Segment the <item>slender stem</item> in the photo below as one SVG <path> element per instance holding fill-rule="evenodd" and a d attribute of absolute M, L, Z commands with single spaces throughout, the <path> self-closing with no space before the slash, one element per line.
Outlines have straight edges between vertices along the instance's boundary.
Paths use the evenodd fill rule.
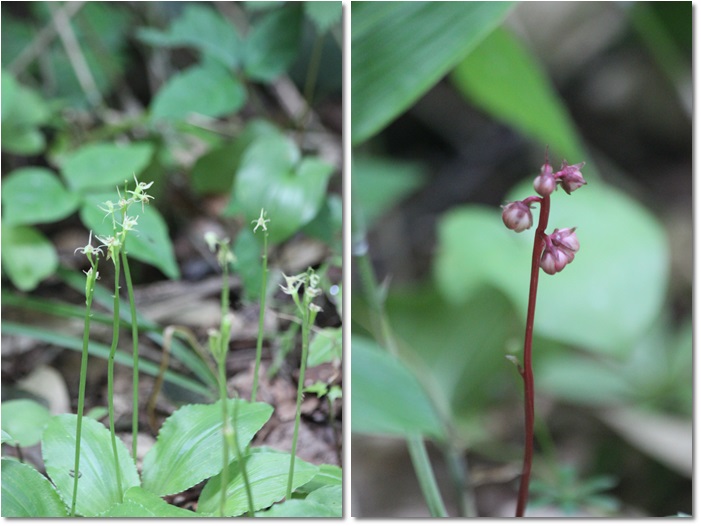
<path fill-rule="evenodd" d="M 532 365 L 532 347 L 533 331 L 539 273 L 539 262 L 545 245 L 545 231 L 547 227 L 550 209 L 550 196 L 545 196 L 540 201 L 540 210 L 538 226 L 535 233 L 531 272 L 524 346 L 524 365 L 519 370 L 524 382 L 525 445 L 524 450 L 524 459 L 517 504 L 516 517 L 523 517 L 527 503 L 532 463 L 534 439 L 534 383 Z"/>
<path fill-rule="evenodd" d="M 237 424 L 238 410 L 242 400 L 239 398 L 236 402 L 234 407 L 233 422 L 233 440 L 231 440 L 233 446 L 236 452 L 239 463 L 244 484 L 246 491 L 247 500 L 249 508 L 248 513 L 249 517 L 255 517 L 255 510 L 253 501 L 252 492 L 246 468 L 246 456 L 249 452 L 242 453 L 238 439 Z"/>
<path fill-rule="evenodd" d="M 135 465 L 137 461 L 137 442 L 139 423 L 139 404 L 138 406 L 139 394 L 138 388 L 139 382 L 139 355 L 138 332 L 137 317 L 132 283 L 126 251 L 124 245 L 121 251 L 121 255 L 130 306 L 132 336 L 133 350 L 133 398 L 132 421 L 132 455 Z"/>
<path fill-rule="evenodd" d="M 73 474 L 74 478 L 73 492 L 70 515 L 75 516 L 78 488 L 78 483 L 80 475 L 80 457 L 82 426 L 82 421 L 84 409 L 85 396 L 87 373 L 90 326 L 91 316 L 90 312 L 94 293 L 94 286 L 89 286 L 86 291 L 86 309 L 84 323 L 83 343 L 80 375 L 79 394 L 77 412 L 76 443 L 75 457 Z M 97 273 L 96 265 L 92 265 L 92 272 Z"/>
<path fill-rule="evenodd" d="M 222 457 L 221 489 L 220 506 L 220 516 L 225 517 L 226 491 L 228 483 L 229 455 L 229 445 L 228 440 L 232 433 L 230 426 L 228 414 L 228 397 L 226 385 L 226 356 L 221 356 L 219 363 L 219 384 L 222 409 L 223 438 Z"/>
<path fill-rule="evenodd" d="M 254 373 L 253 384 L 251 396 L 251 403 L 256 401 L 259 377 L 259 371 L 262 355 L 262 347 L 264 327 L 265 307 L 266 303 L 267 281 L 267 247 L 268 233 L 264 230 L 263 252 L 262 256 L 263 264 L 263 270 L 260 297 L 260 307 L 258 333 L 256 351 L 256 359 Z"/>
<path fill-rule="evenodd" d="M 302 334 L 302 354 L 299 378 L 298 382 L 296 406 L 296 414 L 291 453 L 290 465 L 286 495 L 287 500 L 291 499 L 294 470 L 298 434 L 301 416 L 301 406 L 304 384 L 308 351 L 309 335 L 311 322 L 310 317 L 311 312 L 308 307 L 308 302 L 304 301 L 304 307 Z"/>
<path fill-rule="evenodd" d="M 114 321 L 113 326 L 113 337 L 108 362 L 108 404 L 109 420 L 112 446 L 114 457 L 117 483 L 120 502 L 121 502 L 123 493 L 122 489 L 121 472 L 119 462 L 115 429 L 114 398 L 114 367 L 115 355 L 118 343 L 119 335 L 119 311 L 120 307 L 119 292 L 120 266 L 119 257 L 117 254 L 113 259 L 115 270 L 114 305 L 113 310 Z"/>
<path fill-rule="evenodd" d="M 303 125 L 311 109 L 315 86 L 317 81 L 320 61 L 323 48 L 324 38 L 325 35 L 321 34 L 316 36 L 309 63 L 304 87 L 305 109 L 303 115 L 299 121 L 300 125 Z"/>
<path fill-rule="evenodd" d="M 430 513 L 432 517 L 446 517 L 448 516 L 441 497 L 422 437 L 419 435 L 412 435 L 407 438 L 407 443 L 412 463 L 424 496 L 428 505 Z"/>

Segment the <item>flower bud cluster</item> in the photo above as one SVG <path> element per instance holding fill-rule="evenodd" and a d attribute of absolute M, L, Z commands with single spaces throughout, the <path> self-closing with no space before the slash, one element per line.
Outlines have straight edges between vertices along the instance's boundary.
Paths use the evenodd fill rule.
<path fill-rule="evenodd" d="M 532 227 L 533 223 L 531 204 L 537 202 L 541 202 L 556 190 L 558 183 L 568 195 L 582 186 L 586 184 L 581 172 L 584 162 L 569 166 L 564 160 L 559 171 L 555 172 L 547 160 L 541 168 L 540 174 L 534 179 L 534 188 L 541 197 L 531 196 L 523 200 L 508 203 L 503 206 L 502 219 L 506 227 L 519 233 Z M 543 251 L 540 257 L 540 267 L 547 273 L 552 275 L 563 270 L 565 266 L 573 261 L 574 257 L 580 246 L 574 227 L 561 230 L 556 229 L 549 235 L 542 233 Z M 543 231 L 546 225 L 542 225 Z"/>
<path fill-rule="evenodd" d="M 303 316 L 308 309 L 314 315 L 322 310 L 318 305 L 311 302 L 323 293 L 320 287 L 320 277 L 315 273 L 313 269 L 309 268 L 306 272 L 293 276 L 287 276 L 283 274 L 286 284 L 280 286 L 284 293 L 290 295 L 293 299 L 299 310 Z M 305 288 L 301 302 L 299 296 L 299 289 L 303 284 Z"/>
<path fill-rule="evenodd" d="M 564 160 L 558 172 L 553 172 L 552 166 L 547 162 L 541 167 L 541 171 L 534 181 L 534 187 L 537 193 L 544 197 L 553 193 L 557 188 L 558 183 L 568 195 L 569 194 L 587 183 L 580 172 L 585 163 L 583 162 L 573 165 L 568 165 Z"/>

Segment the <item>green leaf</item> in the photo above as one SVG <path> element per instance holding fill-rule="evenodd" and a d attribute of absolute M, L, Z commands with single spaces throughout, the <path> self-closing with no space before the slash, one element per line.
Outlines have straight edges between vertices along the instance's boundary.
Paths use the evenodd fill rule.
<path fill-rule="evenodd" d="M 231 67 L 237 67 L 242 49 L 241 40 L 234 26 L 227 22 L 225 18 L 212 8 L 201 4 L 196 3 L 186 5 L 181 16 L 172 23 L 167 31 L 161 31 L 150 28 L 141 28 L 136 32 L 139 39 L 151 45 L 172 47 L 191 46 Z"/>
<path fill-rule="evenodd" d="M 306 235 L 320 240 L 330 247 L 335 253 L 342 253 L 343 202 L 341 196 L 334 194 L 328 194 L 317 214 L 313 220 L 304 226 L 302 230 Z"/>
<path fill-rule="evenodd" d="M 256 139 L 265 135 L 277 133 L 276 128 L 267 121 L 257 119 L 248 123 L 234 141 L 218 147 L 199 157 L 192 169 L 191 176 L 191 183 L 194 191 L 201 195 L 205 194 L 224 193 L 230 192 L 234 179 L 234 175 L 238 168 L 242 156 L 245 151 Z"/>
<path fill-rule="evenodd" d="M 581 248 L 573 262 L 555 276 L 541 275 L 534 329 L 539 335 L 604 353 L 625 353 L 650 325 L 662 308 L 669 275 L 668 248 L 663 228 L 651 214 L 622 192 L 598 182 L 587 186 L 570 196 L 558 191 L 553 197 L 548 230 L 576 226 Z M 435 277 L 443 296 L 453 303 L 465 302 L 481 284 L 488 283 L 502 290 L 518 308 L 523 320 L 526 314 L 533 235 L 528 233 L 517 234 L 506 229 L 496 208 L 470 206 L 455 209 L 444 216 L 440 223 L 438 253 L 434 266 Z M 507 200 L 520 199 L 533 193 L 531 183 L 523 183 L 508 196 Z"/>
<path fill-rule="evenodd" d="M 290 454 L 281 452 L 267 450 L 263 451 L 252 450 L 250 454 L 246 456 L 245 467 L 252 496 L 255 511 L 265 508 L 285 497 L 288 480 L 290 461 Z M 239 460 L 230 464 L 229 473 L 230 480 L 226 487 L 226 493 L 225 516 L 237 516 L 245 514 L 249 509 L 246 490 Z M 221 479 L 218 475 L 208 481 L 201 493 L 198 503 L 198 512 L 213 513 L 219 510 L 221 491 Z M 299 487 L 312 479 L 318 471 L 317 467 L 296 457 L 293 479 L 293 489 Z"/>
<path fill-rule="evenodd" d="M 300 160 L 300 152 L 291 140 L 281 135 L 277 134 L 260 138 L 246 150 L 234 183 L 232 199 L 243 210 L 246 220 L 250 222 L 258 218 L 261 208 L 265 209 L 270 220 L 268 227 L 270 243 L 276 243 L 286 240 L 316 216 L 323 202 L 329 177 L 333 171 L 333 167 L 316 158 L 308 157 Z"/>
<path fill-rule="evenodd" d="M 261 285 L 263 273 L 262 259 L 262 244 L 257 238 L 250 228 L 243 228 L 239 233 L 233 247 L 233 251 L 236 257 L 236 261 L 233 266 L 241 279 L 246 298 L 251 300 L 260 299 Z"/>
<path fill-rule="evenodd" d="M 415 163 L 405 163 L 394 160 L 369 157 L 359 157 L 354 160 L 352 185 L 353 199 L 353 205 L 357 205 L 363 221 L 371 226 L 387 211 L 403 199 L 423 186 L 427 180 L 423 167 Z"/>
<path fill-rule="evenodd" d="M 1 436 L 0 443 L 6 443 L 13 444 L 13 446 L 16 442 L 14 438 L 8 433 L 3 429 L 2 431 L 1 429 Z"/>
<path fill-rule="evenodd" d="M 375 134 L 406 110 L 445 75 L 499 24 L 512 2 L 357 2 L 351 4 L 353 24 L 351 36 L 351 97 L 354 102 L 352 110 L 351 139 L 353 144 L 358 144 Z"/>
<path fill-rule="evenodd" d="M 115 518 L 123 517 L 158 518 L 170 517 L 179 518 L 197 518 L 197 514 L 189 510 L 177 507 L 164 501 L 163 499 L 139 487 L 132 487 L 124 494 L 124 501 L 113 506 L 101 516 Z"/>
<path fill-rule="evenodd" d="M 143 210 L 135 204 L 129 211 L 130 215 L 138 215 L 138 226 L 127 236 L 126 247 L 128 256 L 155 266 L 171 279 L 178 279 L 180 274 L 165 221 L 157 210 L 152 206 L 146 206 Z M 112 194 L 89 194 L 80 210 L 80 217 L 85 226 L 101 237 L 113 235 L 111 218 L 105 216 L 105 212 L 98 207 L 98 203 L 117 198 Z"/>
<path fill-rule="evenodd" d="M 342 3 L 337 1 L 316 1 L 314 2 L 304 2 L 304 9 L 305 14 L 314 23 L 319 34 L 323 34 L 327 31 L 334 25 L 341 22 L 342 12 Z"/>
<path fill-rule="evenodd" d="M 21 463 L 15 460 L 3 458 L 1 463 L 2 469 L 2 517 L 23 517 L 27 518 L 50 517 L 68 517 L 68 512 L 59 495 L 49 481 L 33 468 L 26 464 Z"/>
<path fill-rule="evenodd" d="M 420 383 L 408 368 L 373 342 L 359 336 L 352 336 L 352 349 L 351 382 L 353 386 L 351 407 L 352 413 L 352 431 L 358 433 L 401 435 L 420 434 L 440 439 L 444 434 L 440 421 L 429 399 Z"/>
<path fill-rule="evenodd" d="M 82 422 L 82 429 L 80 455 L 80 467 L 76 513 L 85 516 L 96 516 L 106 511 L 113 505 L 122 501 L 123 495 L 119 493 L 110 432 L 103 424 L 85 417 Z M 47 472 L 65 502 L 72 502 L 74 479 L 71 475 L 74 465 L 77 415 L 64 414 L 52 417 L 44 433 L 42 444 L 42 452 Z M 140 484 L 139 478 L 136 468 L 124 443 L 118 440 L 117 447 L 121 477 L 122 491 Z"/>
<path fill-rule="evenodd" d="M 26 447 L 39 443 L 41 440 L 43 430 L 51 417 L 48 409 L 42 405 L 32 400 L 26 399 L 20 399 L 3 402 L 1 407 L 2 415 L 2 430 L 11 435 L 13 443 Z"/>
<path fill-rule="evenodd" d="M 155 446 L 145 455 L 142 476 L 144 489 L 159 495 L 170 495 L 192 487 L 203 480 L 220 472 L 222 468 L 222 428 L 221 401 L 207 405 L 190 405 L 182 407 L 176 411 L 166 420 L 161 428 Z M 233 415 L 234 408 L 238 403 L 237 430 L 240 448 L 245 448 L 255 434 L 265 423 L 272 413 L 272 407 L 263 403 L 249 403 L 243 400 L 229 399 L 228 404 L 229 414 Z M 235 459 L 235 452 L 231 450 L 231 459 Z"/>
<path fill-rule="evenodd" d="M 68 192 L 56 175 L 49 170 L 39 167 L 28 167 L 15 170 L 2 180 L 2 198 L 4 217 L 4 222 L 9 225 L 42 223 L 55 221 L 65 218 L 76 210 L 78 206 L 78 198 L 75 194 Z"/>
<path fill-rule="evenodd" d="M 58 267 L 58 257 L 54 248 L 50 241 L 37 230 L 32 227 L 24 226 L 12 226 L 3 224 L 1 241 L 2 247 L 2 259 L 3 269 L 15 286 L 21 290 L 32 290 L 44 279 L 52 275 Z"/>
<path fill-rule="evenodd" d="M 574 125 L 565 106 L 554 89 L 544 70 L 529 51 L 506 29 L 498 28 L 486 38 L 457 66 L 452 75 L 452 80 L 461 91 L 478 106 L 506 124 L 511 126 L 544 145 L 549 144 L 551 152 L 575 161 L 585 159 L 585 150 Z"/>
<path fill-rule="evenodd" d="M 105 143 L 90 143 L 64 156 L 61 171 L 69 186 L 76 190 L 82 191 L 98 189 L 104 190 L 117 185 L 121 186 L 126 181 L 133 181 L 133 176 L 138 175 L 147 167 L 153 154 L 153 146 L 145 142 L 137 142 L 124 145 Z"/>
<path fill-rule="evenodd" d="M 323 464 L 318 466 L 319 470 L 312 480 L 301 487 L 297 488 L 296 493 L 308 494 L 315 490 L 325 486 L 342 486 L 343 477 L 342 474 L 342 468 L 338 466 L 329 464 Z"/>
<path fill-rule="evenodd" d="M 310 343 L 307 367 L 314 367 L 329 362 L 340 361 L 342 357 L 342 327 L 336 328 L 325 328 L 315 332 Z"/>
<path fill-rule="evenodd" d="M 318 518 L 319 517 L 342 517 L 338 513 L 336 509 L 325 504 L 314 501 L 295 499 L 276 504 L 267 510 L 256 513 L 256 517 L 267 517 L 271 518 L 276 517 L 283 518 L 306 517 Z"/>
<path fill-rule="evenodd" d="M 223 67 L 213 62 L 204 65 L 192 67 L 171 77 L 155 96 L 151 105 L 151 118 L 155 121 L 160 119 L 173 120 L 184 120 L 191 114 L 198 114 L 210 117 L 217 117 L 238 111 L 245 102 L 246 92 L 242 84 L 230 73 Z"/>
<path fill-rule="evenodd" d="M 244 46 L 244 73 L 252 80 L 263 82 L 270 82 L 287 70 L 298 56 L 302 23 L 302 8 L 294 3 L 268 13 L 252 27 Z"/>
<path fill-rule="evenodd" d="M 2 70 L 2 150 L 19 155 L 31 155 L 41 153 L 45 147 L 45 139 L 37 127 L 47 122 L 50 116 L 50 110 L 39 94 L 33 90 L 25 87 L 18 83 L 12 75 Z"/>

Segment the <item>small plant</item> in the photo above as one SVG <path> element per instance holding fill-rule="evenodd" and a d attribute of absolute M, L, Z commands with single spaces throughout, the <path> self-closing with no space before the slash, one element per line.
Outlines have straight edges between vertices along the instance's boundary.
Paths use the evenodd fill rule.
<path fill-rule="evenodd" d="M 534 239 L 523 358 L 523 367 L 518 362 L 514 356 L 508 358 L 515 362 L 524 382 L 525 416 L 525 447 L 523 467 L 518 497 L 516 516 L 523 517 L 527 503 L 532 462 L 534 437 L 534 383 L 532 365 L 532 345 L 536 300 L 540 267 L 548 274 L 553 275 L 563 270 L 567 264 L 571 263 L 580 247 L 574 228 L 556 229 L 549 235 L 545 233 L 548 223 L 550 208 L 550 196 L 557 188 L 558 183 L 568 195 L 586 183 L 581 173 L 582 163 L 570 165 L 563 161 L 560 171 L 554 172 L 548 161 L 546 149 L 546 160 L 534 182 L 534 188 L 539 195 L 506 204 L 503 208 L 502 219 L 507 228 L 519 232 L 529 229 L 534 224 L 530 206 L 535 203 L 540 203 L 540 213 Z"/>

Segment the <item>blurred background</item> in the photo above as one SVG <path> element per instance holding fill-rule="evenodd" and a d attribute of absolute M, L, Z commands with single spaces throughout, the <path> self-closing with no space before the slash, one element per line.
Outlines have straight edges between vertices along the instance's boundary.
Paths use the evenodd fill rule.
<path fill-rule="evenodd" d="M 352 4 L 351 69 L 353 166 L 352 427 L 352 516 L 405 517 L 429 516 L 407 453 L 405 437 L 416 432 L 429 439 L 429 453 L 450 515 L 461 514 L 461 502 L 474 500 L 480 516 L 513 516 L 523 451 L 522 381 L 506 355 L 521 357 L 533 230 L 518 235 L 503 228 L 499 205 L 534 194 L 532 182 L 544 160 L 547 145 L 551 164 L 586 162 L 583 173 L 589 184 L 570 196 L 559 190 L 553 196 L 549 230 L 575 226 L 582 246 L 573 263 L 555 277 L 542 274 L 535 319 L 536 451 L 528 515 L 643 517 L 692 513 L 692 174 L 691 3 L 679 2 L 605 2 L 443 3 L 403 2 Z M 455 456 L 465 462 L 468 483 L 455 496 Z M 397 348 L 387 350 L 388 329 Z"/>

